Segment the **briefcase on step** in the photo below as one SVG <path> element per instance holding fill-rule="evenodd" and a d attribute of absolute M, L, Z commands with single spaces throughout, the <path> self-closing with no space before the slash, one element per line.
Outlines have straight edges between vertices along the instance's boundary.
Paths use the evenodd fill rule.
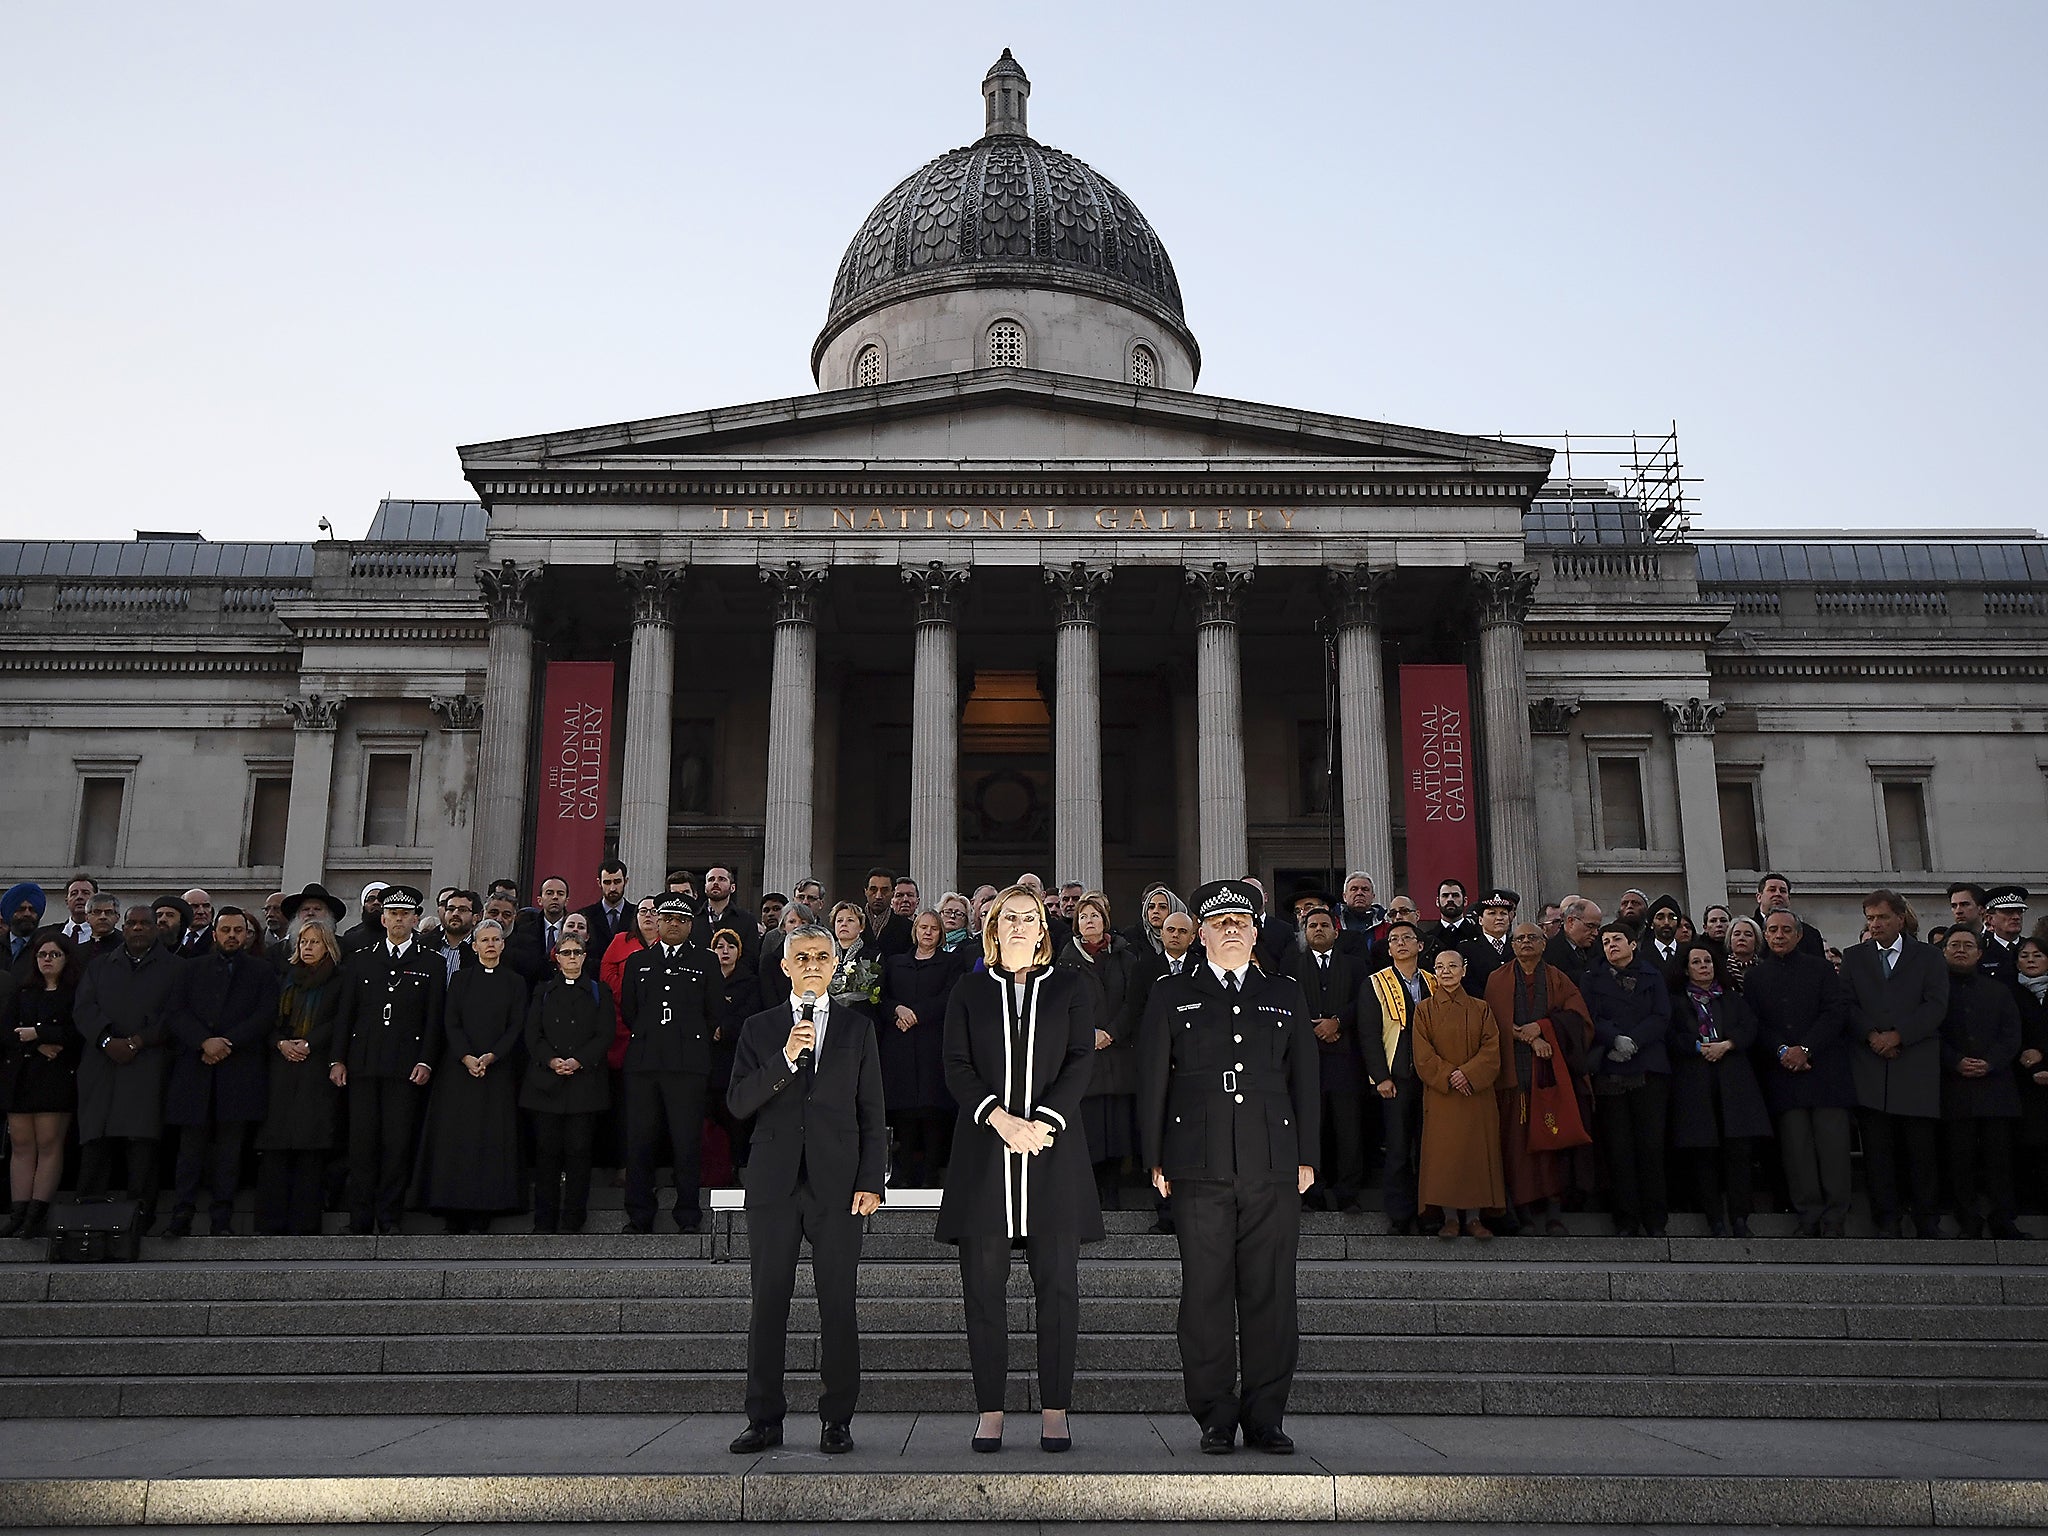
<path fill-rule="evenodd" d="M 53 1203 L 47 1221 L 47 1256 L 50 1263 L 134 1262 L 139 1256 L 141 1241 L 139 1202 L 131 1199 L 81 1198 Z"/>

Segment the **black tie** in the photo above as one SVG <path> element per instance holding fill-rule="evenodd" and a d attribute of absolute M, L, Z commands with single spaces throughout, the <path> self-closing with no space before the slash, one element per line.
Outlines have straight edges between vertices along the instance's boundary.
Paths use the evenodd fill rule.
<path fill-rule="evenodd" d="M 1224 986 L 1227 994 L 1234 997 L 1239 993 L 1239 983 L 1235 972 L 1226 972 L 1224 978 Z"/>

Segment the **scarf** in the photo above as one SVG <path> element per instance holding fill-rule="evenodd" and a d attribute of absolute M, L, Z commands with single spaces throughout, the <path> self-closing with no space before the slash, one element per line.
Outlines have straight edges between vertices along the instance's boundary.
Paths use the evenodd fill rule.
<path fill-rule="evenodd" d="M 942 948 L 944 952 L 950 953 L 961 947 L 966 941 L 969 934 L 969 929 L 948 929 L 943 936 Z"/>
<path fill-rule="evenodd" d="M 1380 1005 L 1383 1046 L 1389 1066 L 1393 1063 L 1401 1033 L 1409 1021 L 1409 996 L 1405 985 L 1398 971 L 1391 965 L 1373 974 L 1371 983 Z M 1433 994 L 1435 987 L 1433 976 L 1427 971 L 1420 971 L 1424 986 L 1424 1002 Z"/>
<path fill-rule="evenodd" d="M 1712 1003 L 1722 996 L 1722 989 L 1717 982 L 1703 989 L 1696 984 L 1688 982 L 1685 992 L 1695 1015 L 1694 1029 L 1697 1042 L 1702 1045 L 1720 1039 L 1712 1014 Z"/>
<path fill-rule="evenodd" d="M 2038 977 L 2029 977 L 2021 975 L 2016 978 L 2017 984 L 2031 994 L 2037 1002 L 2048 1001 L 2048 972 Z"/>
<path fill-rule="evenodd" d="M 1094 941 L 1087 941 L 1076 936 L 1076 942 L 1091 958 L 1099 955 L 1107 950 L 1110 946 L 1112 941 L 1110 936 L 1106 934 L 1101 939 Z"/>
<path fill-rule="evenodd" d="M 295 961 L 290 967 L 287 980 L 280 997 L 279 1009 L 280 1031 L 286 1038 L 306 1040 L 319 1009 L 322 992 L 336 978 L 337 970 L 331 959 L 324 956 L 317 966 L 309 968 Z"/>
<path fill-rule="evenodd" d="M 1523 971 L 1519 962 L 1514 962 L 1515 978 L 1513 1001 L 1513 1024 L 1518 1027 L 1537 1022 L 1549 1015 L 1547 975 L 1549 970 L 1548 964 L 1539 964 L 1533 975 Z"/>

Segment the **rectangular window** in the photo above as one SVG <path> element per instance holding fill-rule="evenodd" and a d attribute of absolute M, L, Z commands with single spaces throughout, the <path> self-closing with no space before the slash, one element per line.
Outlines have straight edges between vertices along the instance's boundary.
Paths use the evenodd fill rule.
<path fill-rule="evenodd" d="M 126 779 L 119 777 L 89 777 L 83 780 L 74 863 L 102 870 L 119 863 L 119 843 Z"/>
<path fill-rule="evenodd" d="M 252 783 L 245 863 L 248 867 L 281 866 L 284 860 L 290 789 L 290 779 L 278 777 L 256 777 Z"/>
<path fill-rule="evenodd" d="M 1747 780 L 1724 781 L 1719 784 L 1719 810 L 1726 868 L 1735 870 L 1762 871 L 1766 865 L 1756 811 L 1755 785 Z"/>
<path fill-rule="evenodd" d="M 1647 849 L 1641 761 L 1635 756 L 1599 758 L 1597 763 L 1601 824 L 1601 846 L 1606 849 Z"/>
<path fill-rule="evenodd" d="M 412 759 L 409 754 L 376 753 L 369 756 L 366 766 L 362 841 L 365 846 L 386 846 L 409 845 L 412 840 L 410 827 Z"/>
<path fill-rule="evenodd" d="M 1916 781 L 1889 781 L 1882 784 L 1882 800 L 1890 870 L 1901 872 L 1925 872 L 1931 867 L 1930 851 L 1926 815 L 1924 785 Z"/>

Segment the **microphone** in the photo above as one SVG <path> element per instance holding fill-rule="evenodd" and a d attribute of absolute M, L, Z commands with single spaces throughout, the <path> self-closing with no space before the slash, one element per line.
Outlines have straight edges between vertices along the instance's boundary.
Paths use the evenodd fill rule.
<path fill-rule="evenodd" d="M 802 996 L 802 1021 L 807 1024 L 813 1022 L 817 993 L 813 990 L 807 990 Z M 815 1052 L 811 1046 L 806 1046 L 799 1052 L 797 1060 L 797 1070 L 801 1071 L 812 1066 Z"/>

